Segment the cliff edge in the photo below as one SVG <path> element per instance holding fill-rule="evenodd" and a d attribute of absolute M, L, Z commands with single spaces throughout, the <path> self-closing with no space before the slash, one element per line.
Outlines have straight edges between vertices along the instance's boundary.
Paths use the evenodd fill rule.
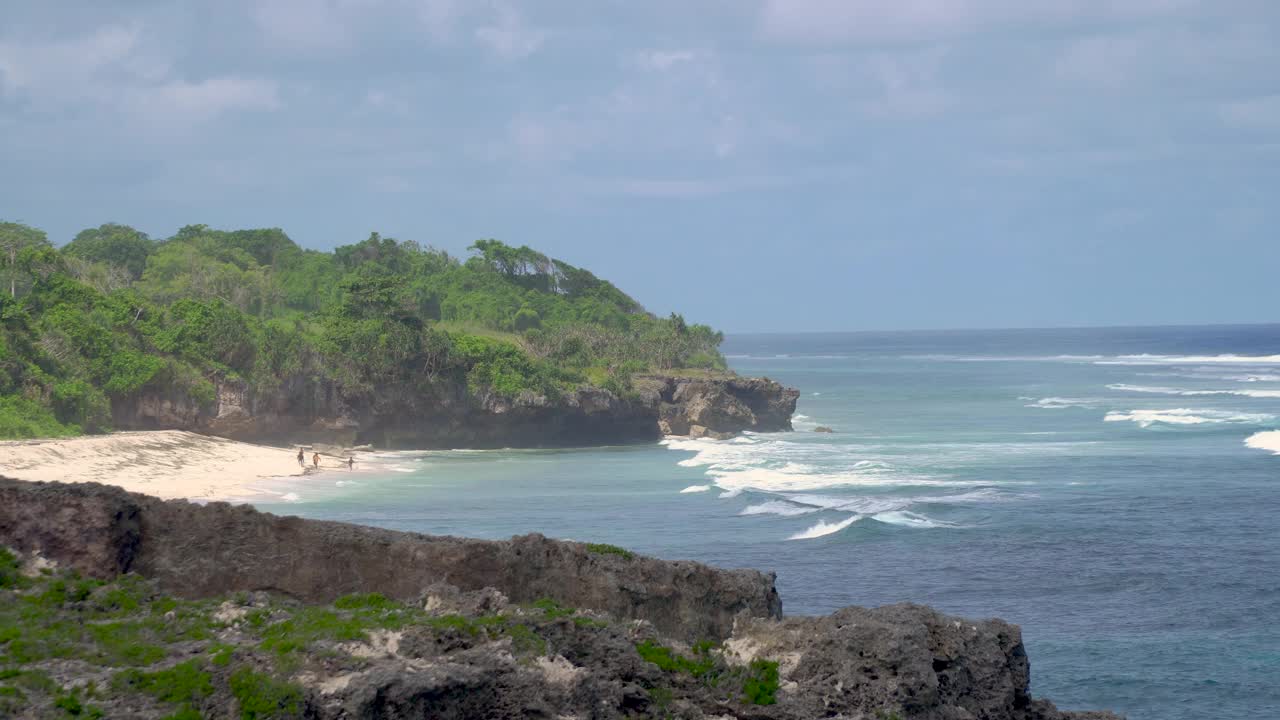
<path fill-rule="evenodd" d="M 220 379 L 212 403 L 201 402 L 179 392 L 148 391 L 113 404 L 112 413 L 117 430 L 177 429 L 267 444 L 323 443 L 349 446 L 368 443 L 384 448 L 419 449 L 450 448 L 556 447 L 652 442 L 664 435 L 727 437 L 743 431 L 772 432 L 789 430 L 799 392 L 766 378 L 746 378 L 729 375 L 700 377 L 647 375 L 635 378 L 632 391 L 621 395 L 603 387 L 583 386 L 554 398 L 528 391 L 512 399 L 489 393 L 473 397 L 465 387 L 442 384 L 412 392 L 387 392 L 365 396 L 346 396 L 337 385 L 302 377 L 286 378 L 271 392 L 254 392 L 243 380 Z"/>
<path fill-rule="evenodd" d="M 973 622 L 914 605 L 843 609 L 826 617 L 783 618 L 772 575 L 636 556 L 622 549 L 524 536 L 503 543 L 424 535 L 265 514 L 245 507 L 160 500 L 94 484 L 28 483 L 0 478 L 0 544 L 19 553 L 0 556 L 0 678 L 43 677 L 0 698 L 17 717 L 37 717 L 42 703 L 90 703 L 110 717 L 177 717 L 440 718 L 605 718 L 646 717 L 787 719 L 832 717 L 885 720 L 1052 720 L 1116 718 L 1108 713 L 1066 713 L 1030 696 L 1030 668 L 1018 628 L 998 620 Z M 168 600 L 121 574 L 134 572 L 186 601 Z"/>

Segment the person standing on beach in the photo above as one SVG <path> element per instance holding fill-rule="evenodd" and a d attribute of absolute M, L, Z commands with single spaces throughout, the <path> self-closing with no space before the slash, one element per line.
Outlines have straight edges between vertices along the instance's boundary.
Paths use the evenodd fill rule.
<path fill-rule="evenodd" d="M 313 454 L 313 463 L 314 467 L 318 469 L 320 462 L 320 456 L 318 452 Z"/>
<path fill-rule="evenodd" d="M 349 456 L 348 461 L 348 465 L 349 471 L 353 470 L 354 464 L 354 458 L 353 456 Z"/>
<path fill-rule="evenodd" d="M 305 455 L 303 449 L 299 447 L 297 459 L 299 466 L 305 469 Z"/>

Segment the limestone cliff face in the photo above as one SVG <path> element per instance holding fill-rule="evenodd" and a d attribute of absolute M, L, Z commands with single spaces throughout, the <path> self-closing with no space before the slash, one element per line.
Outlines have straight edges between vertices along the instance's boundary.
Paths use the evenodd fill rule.
<path fill-rule="evenodd" d="M 185 395 L 148 392 L 115 404 L 113 412 L 117 429 L 182 429 L 255 442 L 356 444 L 369 443 L 388 448 L 478 448 L 582 446 L 652 441 L 664 434 L 724 437 L 746 430 L 766 432 L 789 430 L 798 392 L 766 379 L 730 377 L 707 379 L 648 376 L 636 378 L 634 395 L 623 397 L 597 387 L 582 387 L 555 399 L 529 392 L 512 399 L 493 395 L 471 396 L 461 387 L 436 387 L 411 392 L 399 387 L 359 397 L 346 396 L 332 384 L 288 377 L 272 392 L 254 394 L 241 380 L 220 380 L 213 403 L 202 404 Z"/>
<path fill-rule="evenodd" d="M 690 379 L 686 378 L 655 377 L 644 379 L 658 387 L 658 428 L 664 435 L 727 437 L 743 431 L 766 432 L 790 431 L 799 391 L 764 378 Z"/>
<path fill-rule="evenodd" d="M 329 656 L 303 659 L 304 671 L 292 679 L 305 689 L 303 717 L 339 720 L 412 717 L 455 718 L 749 718 L 753 720 L 806 720 L 823 717 L 869 720 L 1117 720 L 1110 712 L 1067 713 L 1029 694 L 1030 668 L 1018 627 L 996 620 L 973 622 L 914 605 L 843 609 L 828 616 L 783 619 L 772 575 L 611 553 L 531 535 L 500 542 L 429 536 L 264 514 L 247 507 L 159 500 L 95 484 L 27 483 L 0 478 L 0 545 L 104 579 L 130 570 L 154 579 L 170 593 L 188 597 L 267 593 L 315 603 L 353 592 L 378 592 L 437 611 L 476 617 L 502 611 L 507 604 L 549 597 L 593 616 L 532 621 L 544 647 L 522 663 L 513 658 L 512 640 L 458 632 L 443 638 L 427 625 L 405 627 L 393 636 L 370 634 L 356 667 Z M 754 660 L 778 663 L 773 704 L 748 704 L 737 690 L 682 672 L 666 672 L 637 654 L 636 642 L 656 642 L 689 654 L 689 643 L 709 639 L 719 642 L 710 658 L 731 668 L 750 668 Z M 228 698 L 215 716 L 237 715 Z M 127 716 L 160 719 L 170 709 Z"/>

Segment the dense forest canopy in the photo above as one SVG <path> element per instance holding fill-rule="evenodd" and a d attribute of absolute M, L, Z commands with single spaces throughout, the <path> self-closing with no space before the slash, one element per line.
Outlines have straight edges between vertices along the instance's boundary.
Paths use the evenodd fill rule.
<path fill-rule="evenodd" d="M 431 247 L 372 234 L 365 240 L 327 252 L 303 249 L 279 229 L 224 231 L 201 225 L 185 226 L 168 240 L 155 240 L 128 225 L 108 224 L 85 230 L 59 250 L 37 229 L 9 221 L 0 225 L 0 427 L 0 437 L 46 436 L 111 430 L 111 403 L 148 390 L 176 391 L 212 404 L 217 380 L 236 379 L 262 391 L 298 375 L 332 382 L 346 395 L 372 394 L 385 385 L 428 392 L 436 383 L 464 383 L 469 394 L 514 397 L 527 391 L 552 397 L 582 384 L 595 384 L 625 396 L 633 373 L 684 368 L 722 369 L 721 334 L 706 326 L 686 323 L 681 316 L 655 317 L 610 282 L 525 246 L 515 247 L 490 239 L 476 241 L 465 261 Z"/>

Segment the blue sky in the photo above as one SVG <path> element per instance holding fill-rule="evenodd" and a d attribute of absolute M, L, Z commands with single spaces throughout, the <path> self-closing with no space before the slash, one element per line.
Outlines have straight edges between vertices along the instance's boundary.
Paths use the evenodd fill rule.
<path fill-rule="evenodd" d="M 457 252 L 482 236 L 533 246 L 609 277 L 658 313 L 674 309 L 732 332 L 1277 321 L 1280 296 L 1280 4 L 1266 0 L 895 0 L 530 1 L 496 0 L 298 0 L 194 2 L 0 2 L 0 217 L 41 226 L 60 244 L 85 227 L 114 220 L 165 238 L 183 224 L 282 228 L 305 247 L 325 248 L 360 240 L 373 230 Z"/>

